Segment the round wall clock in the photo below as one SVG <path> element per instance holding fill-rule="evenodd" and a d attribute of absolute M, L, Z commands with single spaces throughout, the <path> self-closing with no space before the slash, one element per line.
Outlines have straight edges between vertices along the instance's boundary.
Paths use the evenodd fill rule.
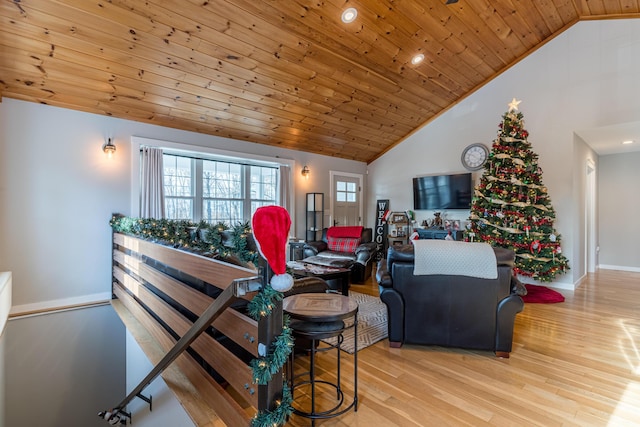
<path fill-rule="evenodd" d="M 462 153 L 461 158 L 462 163 L 466 169 L 472 171 L 476 171 L 482 168 L 486 162 L 489 156 L 489 150 L 484 144 L 480 143 L 475 143 L 468 146 L 464 149 Z"/>

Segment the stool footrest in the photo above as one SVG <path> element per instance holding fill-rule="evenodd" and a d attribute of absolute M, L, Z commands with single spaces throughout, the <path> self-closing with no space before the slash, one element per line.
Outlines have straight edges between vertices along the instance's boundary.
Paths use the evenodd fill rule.
<path fill-rule="evenodd" d="M 295 342 L 295 349 L 291 353 L 286 371 L 287 381 L 291 391 L 294 414 L 311 419 L 311 425 L 315 427 L 315 420 L 333 418 L 341 415 L 352 409 L 358 410 L 357 387 L 357 318 L 358 306 L 346 296 L 341 295 L 323 294 L 324 296 L 300 294 L 286 298 L 283 307 L 292 318 L 290 326 Z M 353 328 L 356 346 L 353 355 L 353 401 L 345 401 L 346 397 L 342 387 L 341 347 L 344 341 L 344 331 Z M 326 353 L 336 349 L 335 370 L 335 380 L 316 379 L 316 368 L 320 372 L 328 369 L 323 362 L 321 370 L 316 365 L 316 356 L 322 353 Z M 294 375 L 294 361 L 296 354 L 297 349 L 299 355 L 303 350 L 309 357 L 309 367 L 307 372 Z M 302 392 L 301 388 L 305 389 L 303 393 L 309 398 L 302 403 L 296 400 L 295 391 Z M 337 337 L 336 341 L 320 346 L 320 340 Z M 333 361 L 325 359 L 331 367 Z"/>

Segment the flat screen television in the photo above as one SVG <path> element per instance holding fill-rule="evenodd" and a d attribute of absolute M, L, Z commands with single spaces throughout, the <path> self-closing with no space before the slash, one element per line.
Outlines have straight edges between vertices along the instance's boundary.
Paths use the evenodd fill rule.
<path fill-rule="evenodd" d="M 472 190 L 472 173 L 461 173 L 463 174 L 439 175 L 425 176 L 413 178 L 413 188 L 414 210 L 433 210 L 456 209 L 470 209 Z"/>

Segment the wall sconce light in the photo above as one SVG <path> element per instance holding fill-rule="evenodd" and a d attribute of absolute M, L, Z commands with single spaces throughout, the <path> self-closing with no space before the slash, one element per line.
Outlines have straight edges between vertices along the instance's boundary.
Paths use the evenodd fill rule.
<path fill-rule="evenodd" d="M 103 152 L 107 154 L 108 158 L 112 158 L 116 150 L 116 147 L 112 142 L 111 138 L 109 138 L 107 143 L 103 146 Z"/>
<path fill-rule="evenodd" d="M 310 171 L 307 165 L 306 165 L 302 168 L 301 173 L 302 175 L 306 180 L 307 178 L 308 180 Z"/>

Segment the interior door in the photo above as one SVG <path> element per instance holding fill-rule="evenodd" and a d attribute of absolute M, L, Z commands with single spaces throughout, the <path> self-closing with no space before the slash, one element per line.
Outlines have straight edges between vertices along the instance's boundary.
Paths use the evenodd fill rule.
<path fill-rule="evenodd" d="M 332 178 L 331 211 L 332 225 L 362 225 L 362 175 L 356 174 L 340 173 L 336 172 L 331 174 Z"/>

